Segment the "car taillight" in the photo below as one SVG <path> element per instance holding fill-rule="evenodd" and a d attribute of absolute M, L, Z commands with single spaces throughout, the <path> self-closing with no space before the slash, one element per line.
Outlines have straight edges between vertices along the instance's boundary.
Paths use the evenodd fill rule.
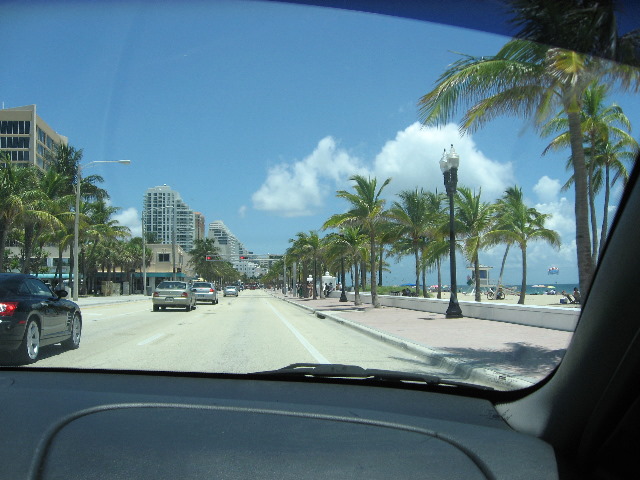
<path fill-rule="evenodd" d="M 184 297 L 188 297 L 188 293 L 187 292 L 183 292 L 181 296 Z"/>
<path fill-rule="evenodd" d="M 12 316 L 15 312 L 16 311 L 18 306 L 18 302 L 0 302 L 0 316 Z"/>
<path fill-rule="evenodd" d="M 213 288 L 210 288 L 209 292 L 211 292 L 211 293 L 215 291 Z"/>
<path fill-rule="evenodd" d="M 153 295 L 153 297 L 158 297 L 159 296 L 158 292 L 154 292 Z"/>

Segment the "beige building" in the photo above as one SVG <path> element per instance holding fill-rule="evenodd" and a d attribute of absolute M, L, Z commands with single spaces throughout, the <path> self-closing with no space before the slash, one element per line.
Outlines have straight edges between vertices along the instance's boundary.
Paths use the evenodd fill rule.
<path fill-rule="evenodd" d="M 162 244 L 147 244 L 145 248 L 152 251 L 151 260 L 146 272 L 147 276 L 147 286 L 153 290 L 157 284 L 164 280 L 168 280 L 172 279 L 173 270 L 172 245 Z M 189 265 L 190 255 L 182 249 L 181 245 L 176 245 L 176 279 L 185 280 L 190 280 L 195 277 L 195 272 Z M 141 273 L 137 271 L 136 276 L 140 277 Z"/>
<path fill-rule="evenodd" d="M 0 110 L 0 150 L 9 154 L 11 159 L 15 164 L 34 165 L 42 169 L 46 169 L 46 159 L 48 155 L 53 153 L 57 144 L 68 144 L 68 138 L 58 134 L 36 113 L 36 105 L 28 105 L 22 107 L 8 108 Z"/>

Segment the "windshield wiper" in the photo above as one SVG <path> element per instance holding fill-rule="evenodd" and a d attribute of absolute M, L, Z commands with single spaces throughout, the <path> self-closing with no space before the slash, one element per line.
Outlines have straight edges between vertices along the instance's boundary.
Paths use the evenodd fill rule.
<path fill-rule="evenodd" d="M 397 382 L 420 383 L 429 385 L 462 387 L 485 390 L 495 390 L 491 387 L 450 380 L 444 380 L 437 376 L 424 373 L 401 372 L 389 370 L 364 368 L 356 365 L 338 364 L 295 363 L 279 369 L 254 373 L 258 375 L 269 375 L 290 377 L 341 378 Z"/>

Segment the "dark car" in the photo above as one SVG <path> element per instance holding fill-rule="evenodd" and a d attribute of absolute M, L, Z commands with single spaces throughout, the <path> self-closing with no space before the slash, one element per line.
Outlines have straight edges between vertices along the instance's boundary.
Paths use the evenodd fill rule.
<path fill-rule="evenodd" d="M 0 273 L 0 352 L 9 354 L 11 360 L 23 364 L 33 363 L 37 360 L 41 347 L 52 344 L 61 343 L 67 349 L 77 349 L 80 344 L 82 321 L 81 311 L 77 303 L 62 298 L 68 294 L 64 290 L 54 293 L 51 288 L 39 279 L 30 275 L 13 273 Z"/>

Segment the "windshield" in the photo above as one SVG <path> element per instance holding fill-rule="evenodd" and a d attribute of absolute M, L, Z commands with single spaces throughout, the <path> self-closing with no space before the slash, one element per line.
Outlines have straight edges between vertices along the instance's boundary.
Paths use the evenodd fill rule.
<path fill-rule="evenodd" d="M 32 366 L 225 373 L 263 372 L 297 364 L 336 364 L 420 374 L 504 390 L 531 386 L 551 373 L 566 351 L 635 156 L 640 111 L 635 100 L 636 73 L 595 57 L 478 31 L 383 15 L 270 2 L 128 2 L 15 2 L 4 6 L 0 24 L 5 37 L 17 39 L 25 55 L 13 55 L 0 101 L 1 209 L 9 212 L 9 200 L 21 199 L 25 214 L 3 216 L 0 272 L 27 272 L 67 291 L 83 312 L 81 347 L 62 353 L 44 348 Z M 191 291 L 190 287 L 226 286 L 217 296 Z M 156 290 L 188 289 L 184 296 Z"/>

